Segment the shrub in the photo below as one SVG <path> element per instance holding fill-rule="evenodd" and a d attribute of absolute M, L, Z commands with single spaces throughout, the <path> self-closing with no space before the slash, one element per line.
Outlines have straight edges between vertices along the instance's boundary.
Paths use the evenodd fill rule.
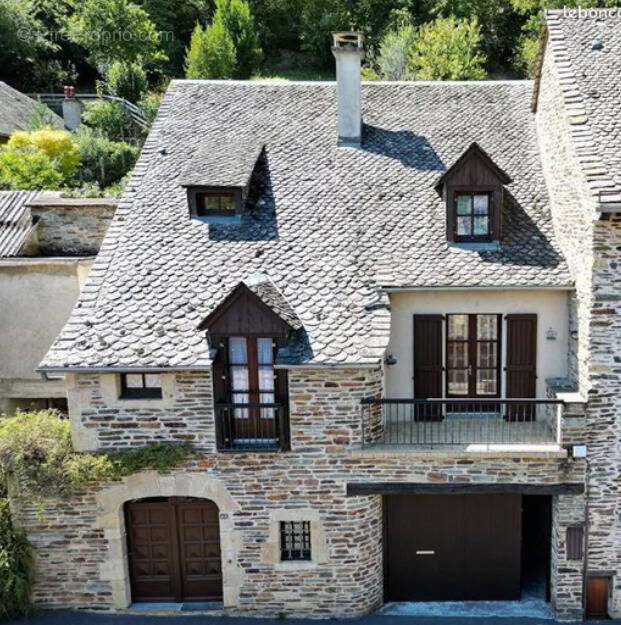
<path fill-rule="evenodd" d="M 148 93 L 140 100 L 139 105 L 143 111 L 147 120 L 148 127 L 152 125 L 157 115 L 162 98 L 161 93 L 151 92 Z"/>
<path fill-rule="evenodd" d="M 140 448 L 124 451 L 88 454 L 75 452 L 72 447 L 69 422 L 53 410 L 27 413 L 21 412 L 0 422 L 0 476 L 5 484 L 12 475 L 21 495 L 32 495 L 40 497 L 65 495 L 89 483 L 119 479 L 138 471 L 152 469 L 164 473 L 195 455 L 193 448 L 189 444 L 156 443 Z"/>
<path fill-rule="evenodd" d="M 231 78 L 235 70 L 236 59 L 234 46 L 232 38 L 224 26 L 222 20 L 213 20 L 215 21 L 204 30 L 197 24 L 192 34 L 190 45 L 186 58 L 186 77 L 192 79 Z"/>
<path fill-rule="evenodd" d="M 414 50 L 410 60 L 410 70 L 414 73 L 417 80 L 476 80 L 486 78 L 486 73 L 482 66 L 486 59 L 479 51 L 481 39 L 481 29 L 475 17 L 473 20 L 449 18 L 439 18 L 434 21 L 423 25 L 419 30 Z"/>
<path fill-rule="evenodd" d="M 34 131 L 14 131 L 6 146 L 7 150 L 26 152 L 32 152 L 41 151 L 55 163 L 63 176 L 70 176 L 76 169 L 80 161 L 77 146 L 73 141 L 70 133 L 64 130 L 49 128 L 45 128 Z"/>
<path fill-rule="evenodd" d="M 416 29 L 411 25 L 407 25 L 397 30 L 389 31 L 381 41 L 379 51 L 377 62 L 380 72 L 385 79 L 390 80 L 405 80 L 410 77 L 409 65 L 416 41 Z"/>
<path fill-rule="evenodd" d="M 87 104 L 82 116 L 83 123 L 107 137 L 113 141 L 124 141 L 131 136 L 132 130 L 132 123 L 130 118 L 121 105 L 117 102 L 111 100 L 99 99 Z"/>
<path fill-rule="evenodd" d="M 0 151 L 0 189 L 11 190 L 34 190 L 41 189 L 48 190 L 57 189 L 62 185 L 63 176 L 52 159 L 42 152 L 23 152 L 5 149 Z"/>
<path fill-rule="evenodd" d="M 30 593 L 34 579 L 33 570 L 33 554 L 24 532 L 15 529 L 12 523 L 8 499 L 0 499 L 0 619 L 11 619 L 26 615 L 32 611 L 32 605 L 30 599 Z"/>
<path fill-rule="evenodd" d="M 123 98 L 133 103 L 137 103 L 146 93 L 148 85 L 146 72 L 138 62 L 128 63 L 116 61 L 107 69 L 105 80 L 106 87 L 110 94 L 120 98 Z"/>
<path fill-rule="evenodd" d="M 79 183 L 97 183 L 101 190 L 116 183 L 126 175 L 133 167 L 138 157 L 139 148 L 124 142 L 112 141 L 99 132 L 83 126 L 75 134 L 82 163 L 79 173 Z"/>

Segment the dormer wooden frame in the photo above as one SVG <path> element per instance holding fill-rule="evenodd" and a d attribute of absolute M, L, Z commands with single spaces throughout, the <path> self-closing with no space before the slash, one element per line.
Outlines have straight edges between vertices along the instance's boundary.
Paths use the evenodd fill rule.
<path fill-rule="evenodd" d="M 241 187 L 225 187 L 203 186 L 192 186 L 187 188 L 188 205 L 190 212 L 190 216 L 198 218 L 207 217 L 230 217 L 242 215 L 244 205 L 243 190 Z M 215 210 L 199 213 L 198 209 L 199 205 L 199 198 L 201 195 L 224 196 L 233 196 L 235 205 L 235 211 L 229 211 Z"/>

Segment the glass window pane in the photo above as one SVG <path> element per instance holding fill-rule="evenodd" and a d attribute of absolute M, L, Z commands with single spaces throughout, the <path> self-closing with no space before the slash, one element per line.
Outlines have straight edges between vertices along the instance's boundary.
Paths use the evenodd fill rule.
<path fill-rule="evenodd" d="M 448 370 L 448 392 L 452 395 L 467 395 L 468 389 L 467 370 Z"/>
<path fill-rule="evenodd" d="M 230 366 L 231 378 L 231 389 L 233 392 L 244 391 L 249 391 L 248 368 L 245 366 Z"/>
<path fill-rule="evenodd" d="M 234 365 L 239 364 L 248 364 L 247 355 L 247 347 L 246 338 L 242 337 L 231 337 L 229 340 L 229 362 Z"/>
<path fill-rule="evenodd" d="M 477 315 L 477 338 L 480 340 L 493 340 L 497 339 L 497 326 L 498 316 L 493 314 L 489 315 L 482 314 L 484 315 Z"/>
<path fill-rule="evenodd" d="M 482 395 L 495 395 L 497 391 L 497 381 L 496 379 L 497 373 L 496 369 L 481 369 L 477 371 L 477 379 L 476 383 L 477 389 L 477 394 Z"/>
<path fill-rule="evenodd" d="M 457 234 L 461 236 L 467 236 L 472 234 L 472 226 L 471 217 L 468 216 L 464 217 L 457 217 Z"/>
<path fill-rule="evenodd" d="M 456 343 L 458 342 L 449 342 L 447 347 L 448 351 L 447 355 L 448 359 L 448 368 L 464 368 L 468 366 L 468 343 L 464 342 Z"/>
<path fill-rule="evenodd" d="M 468 340 L 468 315 L 462 314 L 452 314 L 448 316 L 448 339 L 459 339 Z"/>
<path fill-rule="evenodd" d="M 473 211 L 475 215 L 487 215 L 489 211 L 489 195 L 473 195 Z"/>
<path fill-rule="evenodd" d="M 497 342 L 479 342 L 477 346 L 477 366 L 487 368 L 493 368 L 497 366 Z"/>
<path fill-rule="evenodd" d="M 273 364 L 273 342 L 271 338 L 258 338 L 257 343 L 258 362 L 260 365 L 267 364 Z"/>
<path fill-rule="evenodd" d="M 457 195 L 457 215 L 467 215 L 471 213 L 471 200 L 472 196 L 468 195 Z"/>
<path fill-rule="evenodd" d="M 202 195 L 202 205 L 205 210 L 234 210 L 235 206 L 234 197 L 230 195 Z"/>
<path fill-rule="evenodd" d="M 126 374 L 125 379 L 125 383 L 127 388 L 143 388 L 143 374 Z"/>
<path fill-rule="evenodd" d="M 145 379 L 145 386 L 148 388 L 161 388 L 161 380 L 159 374 L 146 374 Z"/>
<path fill-rule="evenodd" d="M 474 235 L 483 236 L 489 234 L 489 218 L 486 216 L 474 216 Z"/>

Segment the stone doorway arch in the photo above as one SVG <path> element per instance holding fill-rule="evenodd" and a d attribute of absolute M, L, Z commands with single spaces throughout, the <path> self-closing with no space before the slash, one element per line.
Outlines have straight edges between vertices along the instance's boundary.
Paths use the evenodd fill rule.
<path fill-rule="evenodd" d="M 135 474 L 114 485 L 102 490 L 96 495 L 97 507 L 96 525 L 103 530 L 108 546 L 108 557 L 100 566 L 100 580 L 109 582 L 111 587 L 112 601 L 115 608 L 122 609 L 128 608 L 132 600 L 127 548 L 127 531 L 125 523 L 124 504 L 129 501 L 157 497 L 192 497 L 211 500 L 218 506 L 220 519 L 220 541 L 222 564 L 223 607 L 235 607 L 238 602 L 239 590 L 242 584 L 243 570 L 237 566 L 237 553 L 241 538 L 233 529 L 232 515 L 240 509 L 220 480 L 215 479 L 203 473 L 191 473 L 180 471 L 165 475 L 150 471 Z"/>

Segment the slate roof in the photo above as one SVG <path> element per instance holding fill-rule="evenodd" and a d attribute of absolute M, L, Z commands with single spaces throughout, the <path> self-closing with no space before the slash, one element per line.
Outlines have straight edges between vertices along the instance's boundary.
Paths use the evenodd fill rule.
<path fill-rule="evenodd" d="M 565 100 L 565 107 L 572 123 L 571 127 L 577 153 L 593 195 L 603 203 L 621 204 L 621 9 L 617 8 L 608 17 L 604 17 L 605 10 L 610 13 L 611 9 L 588 9 L 587 17 L 571 16 L 571 12 L 560 10 L 547 11 L 546 22 L 548 33 L 548 45 L 555 61 Z M 595 18 L 591 11 L 600 16 Z"/>
<path fill-rule="evenodd" d="M 0 191 L 0 257 L 13 257 L 18 255 L 33 226 L 31 214 L 28 203 L 38 195 L 40 191 Z"/>
<path fill-rule="evenodd" d="M 31 119 L 36 107 L 36 102 L 24 94 L 14 89 L 4 82 L 0 81 L 0 136 L 9 137 L 14 130 L 26 130 L 30 128 Z M 64 128 L 64 124 L 62 119 L 50 110 L 50 118 L 53 124 L 60 128 Z"/>
<path fill-rule="evenodd" d="M 278 361 L 309 365 L 378 364 L 388 340 L 390 319 L 380 287 L 569 287 L 572 279 L 554 236 L 530 104 L 533 82 L 393 83 L 363 83 L 363 148 L 337 148 L 335 83 L 278 83 L 218 81 L 172 81 L 76 309 L 43 362 L 44 368 L 201 368 L 211 366 L 205 337 L 196 327 L 242 279 L 256 273 L 268 274 L 304 326 L 296 335 L 296 342 Z M 475 140 L 514 181 L 508 186 L 501 250 L 476 251 L 446 246 L 445 206 L 433 187 L 440 175 Z M 249 192 L 249 210 L 240 225 L 207 223 L 189 217 L 186 193 L 178 181 L 200 143 L 225 133 L 242 145 L 265 143 Z M 204 171 L 205 185 L 219 173 Z"/>
<path fill-rule="evenodd" d="M 255 139 L 251 136 L 242 141 L 235 135 L 220 136 L 216 134 L 201 143 L 193 154 L 179 180 L 181 186 L 199 186 L 203 185 L 227 187 L 244 187 L 248 184 L 256 162 L 264 146 L 262 142 Z M 208 184 L 205 181 L 205 172 L 210 172 Z"/>

